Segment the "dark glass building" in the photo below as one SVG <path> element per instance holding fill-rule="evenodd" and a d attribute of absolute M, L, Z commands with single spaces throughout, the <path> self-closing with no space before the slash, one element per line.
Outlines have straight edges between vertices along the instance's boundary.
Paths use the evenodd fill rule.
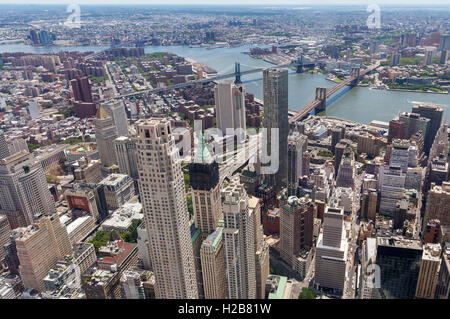
<path fill-rule="evenodd" d="M 377 248 L 376 263 L 380 268 L 381 287 L 374 290 L 374 297 L 378 299 L 414 299 L 416 288 L 420 268 L 420 264 L 422 256 L 422 249 L 420 241 L 407 239 L 400 236 L 391 236 L 387 237 L 377 237 Z"/>

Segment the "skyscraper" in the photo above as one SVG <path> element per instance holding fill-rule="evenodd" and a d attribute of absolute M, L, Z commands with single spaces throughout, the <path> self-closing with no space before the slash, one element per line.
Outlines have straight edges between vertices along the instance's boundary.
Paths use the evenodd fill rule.
<path fill-rule="evenodd" d="M 411 112 L 418 114 L 422 117 L 430 120 L 429 126 L 428 133 L 425 137 L 425 145 L 424 150 L 427 155 L 429 154 L 429 151 L 433 143 L 435 137 L 441 125 L 442 120 L 444 111 L 442 107 L 432 104 L 422 104 L 418 105 L 414 105 Z"/>
<path fill-rule="evenodd" d="M 378 195 L 376 190 L 372 189 L 366 189 L 368 190 L 364 190 L 361 196 L 361 205 L 360 216 L 363 220 L 364 219 L 375 221 L 376 219 L 377 205 Z"/>
<path fill-rule="evenodd" d="M 406 176 L 402 171 L 400 165 L 392 165 L 390 166 L 384 165 L 380 167 L 379 179 L 380 201 L 379 212 L 392 217 L 394 214 L 397 201 L 401 200 L 403 197 L 403 189 L 405 184 Z"/>
<path fill-rule="evenodd" d="M 339 166 L 338 172 L 336 180 L 336 187 L 345 187 L 354 188 L 354 179 L 355 175 L 354 168 L 354 154 L 351 148 L 346 148 L 342 156 L 341 163 Z"/>
<path fill-rule="evenodd" d="M 278 171 L 274 174 L 265 174 L 265 182 L 274 187 L 275 190 L 278 191 L 287 186 L 287 144 L 289 128 L 288 117 L 288 69 L 281 69 L 267 68 L 263 72 L 264 115 L 263 122 L 263 128 L 266 129 L 266 136 L 263 137 L 263 149 L 267 155 L 275 155 L 278 159 Z M 272 129 L 277 129 L 278 131 L 278 145 L 272 145 Z M 262 163 L 262 166 L 269 166 L 271 162 L 269 163 Z"/>
<path fill-rule="evenodd" d="M 74 99 L 76 101 L 84 102 L 88 102 L 92 103 L 93 101 L 90 83 L 87 77 L 78 77 L 70 81 L 73 93 Z"/>
<path fill-rule="evenodd" d="M 313 233 L 314 206 L 310 197 L 304 197 L 298 198 L 294 196 L 287 197 L 283 195 L 280 213 L 280 255 L 283 260 L 303 277 L 307 271 L 303 272 L 303 263 L 301 255 L 308 251 L 312 247 Z"/>
<path fill-rule="evenodd" d="M 115 151 L 118 165 L 121 173 L 126 174 L 134 179 L 138 179 L 138 175 L 136 161 L 136 140 L 132 138 L 124 136 L 120 136 L 114 140 Z"/>
<path fill-rule="evenodd" d="M 187 208 L 183 177 L 180 164 L 177 160 L 178 153 L 172 133 L 170 122 L 166 119 L 151 118 L 137 122 L 137 164 L 139 175 L 139 189 L 144 212 L 144 221 L 148 234 L 150 250 L 150 256 L 156 282 L 156 297 L 162 299 L 172 298 L 181 299 L 185 298 L 192 299 L 198 298 L 198 294 L 194 256 L 190 233 L 189 214 Z"/>
<path fill-rule="evenodd" d="M 228 187 L 222 191 L 222 205 L 224 217 L 224 228 L 223 233 L 224 237 L 228 298 L 233 299 L 256 299 L 256 286 L 255 257 L 254 222 L 253 211 L 248 208 L 248 197 L 246 192 L 244 186 L 233 180 Z"/>
<path fill-rule="evenodd" d="M 123 101 L 112 101 L 114 102 L 104 103 L 102 105 L 105 111 L 111 116 L 116 127 L 118 136 L 128 136 L 128 128 L 127 117 Z"/>
<path fill-rule="evenodd" d="M 260 199 L 252 196 L 248 201 L 249 214 L 253 216 L 254 234 L 255 258 L 256 289 L 256 299 L 263 299 L 265 294 L 265 284 L 270 271 L 269 260 L 269 244 L 265 241 L 263 233 L 263 228 L 261 224 L 261 210 Z"/>
<path fill-rule="evenodd" d="M 377 244 L 376 263 L 380 268 L 380 283 L 381 287 L 374 289 L 374 298 L 379 299 L 410 299 L 414 298 L 420 267 L 420 263 L 422 256 L 421 242 L 417 240 L 405 239 L 401 237 L 377 237 Z"/>
<path fill-rule="evenodd" d="M 117 163 L 117 159 L 115 149 L 114 141 L 118 136 L 116 127 L 113 119 L 107 112 L 101 104 L 97 111 L 95 122 L 95 133 L 98 151 L 101 162 L 103 167 L 109 167 Z"/>
<path fill-rule="evenodd" d="M 344 225 L 344 212 L 342 208 L 332 208 L 327 206 L 324 213 L 323 232 L 319 235 L 316 247 L 315 276 L 314 283 L 320 287 L 331 289 L 338 294 L 343 293 L 344 287 L 347 264 L 347 260 L 348 244 L 345 236 Z"/>
<path fill-rule="evenodd" d="M 405 138 L 408 139 L 413 135 L 418 132 L 422 132 L 423 133 L 425 141 L 429 133 L 430 119 L 424 117 L 417 113 L 412 113 L 404 112 L 399 115 L 399 121 L 403 122 L 405 126 L 404 125 Z"/>
<path fill-rule="evenodd" d="M 210 234 L 203 242 L 200 250 L 203 284 L 205 296 L 205 299 L 227 299 L 227 283 L 226 276 L 224 247 L 223 238 L 223 228 L 217 226 L 217 229 Z"/>
<path fill-rule="evenodd" d="M 24 227 L 32 223 L 32 219 L 33 215 L 54 212 L 55 208 L 54 201 L 49 190 L 41 163 L 25 150 L 9 156 L 0 160 L 0 214 L 5 214 L 7 217 L 12 229 L 19 227 Z"/>
<path fill-rule="evenodd" d="M 443 227 L 450 227 L 450 182 L 443 182 L 441 186 L 436 185 L 432 184 L 427 196 L 426 207 L 425 215 L 423 221 L 423 225 L 427 225 L 428 221 L 434 219 L 438 219 Z"/>
<path fill-rule="evenodd" d="M 19 271 L 25 288 L 33 288 L 41 292 L 45 289 L 43 280 L 50 270 L 55 267 L 58 260 L 62 260 L 64 256 L 72 254 L 72 247 L 68 237 L 66 227 L 61 223 L 57 213 L 35 216 L 34 224 L 24 228 L 20 228 L 16 230 L 19 234 L 15 239 L 16 244 L 17 254 L 20 261 Z"/>
<path fill-rule="evenodd" d="M 8 221 L 7 217 L 4 215 L 0 215 L 0 264 L 2 263 L 5 257 L 5 249 L 3 249 L 4 245 L 6 245 L 10 242 L 11 228 Z"/>
<path fill-rule="evenodd" d="M 294 131 L 289 135 L 288 140 L 288 183 L 287 187 L 288 191 L 288 196 L 296 195 L 297 191 L 298 183 L 298 179 L 303 176 L 303 155 L 306 150 L 307 144 L 307 140 L 306 136 L 301 135 L 298 131 Z"/>
<path fill-rule="evenodd" d="M 235 84 L 231 81 L 225 81 L 216 85 L 214 93 L 216 108 L 216 118 L 217 126 L 225 136 L 227 129 L 232 129 L 234 130 L 239 128 L 243 130 L 243 134 L 245 134 L 246 126 L 245 103 L 245 88 L 240 84 Z M 241 140 L 245 139 L 245 135 L 238 136 Z"/>
<path fill-rule="evenodd" d="M 217 228 L 219 220 L 222 219 L 222 214 L 220 190 L 219 175 L 219 169 L 218 164 L 210 155 L 203 141 L 202 141 L 196 153 L 194 162 L 189 165 L 190 184 L 192 188 L 192 199 L 195 222 L 195 226 L 201 231 L 202 239 L 203 240 Z"/>
<path fill-rule="evenodd" d="M 422 258 L 420 264 L 420 269 L 416 289 L 415 297 L 418 298 L 430 299 L 434 299 L 440 264 L 441 250 L 440 244 L 425 244 L 423 248 L 423 253 Z"/>
<path fill-rule="evenodd" d="M 405 125 L 402 121 L 394 119 L 389 122 L 388 142 L 390 144 L 394 138 L 403 139 L 405 138 Z"/>

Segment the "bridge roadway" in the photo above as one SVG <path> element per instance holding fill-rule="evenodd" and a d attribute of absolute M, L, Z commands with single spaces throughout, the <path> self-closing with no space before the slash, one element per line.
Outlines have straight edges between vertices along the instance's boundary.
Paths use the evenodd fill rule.
<path fill-rule="evenodd" d="M 295 115 L 289 119 L 290 123 L 294 123 L 300 120 L 309 114 L 313 110 L 323 102 L 320 100 L 316 99 L 303 108 Z M 354 76 L 350 76 L 335 86 L 330 89 L 326 91 L 326 98 L 328 99 L 332 95 L 338 91 L 345 86 L 353 82 L 357 78 Z M 360 77 L 361 77 L 379 67 L 380 63 L 378 60 L 375 64 L 360 72 Z"/>
<path fill-rule="evenodd" d="M 135 96 L 146 94 L 154 94 L 185 87 L 197 85 L 220 80 L 233 77 L 237 74 L 233 72 L 231 73 L 214 76 L 210 78 L 206 78 L 187 82 L 178 84 L 171 85 L 161 88 L 148 89 L 129 93 L 118 96 L 113 97 L 107 100 L 101 100 L 95 102 L 97 103 L 103 103 L 109 101 Z M 267 67 L 259 67 L 261 68 L 249 69 L 251 70 L 241 71 L 240 74 L 241 76 L 254 73 L 260 72 Z M 296 66 L 296 63 L 290 63 L 288 64 L 276 65 L 272 68 L 281 68 L 285 67 Z"/>

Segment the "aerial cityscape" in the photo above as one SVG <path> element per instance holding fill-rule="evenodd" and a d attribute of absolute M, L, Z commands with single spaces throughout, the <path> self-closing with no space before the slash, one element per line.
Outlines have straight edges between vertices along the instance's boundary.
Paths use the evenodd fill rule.
<path fill-rule="evenodd" d="M 243 2 L 239 5 L 165 4 L 141 1 L 137 4 L 110 4 L 106 1 L 31 4 L 0 1 L 0 299 L 172 299 L 259 300 L 257 304 L 239 303 L 237 313 L 270 313 L 270 303 L 277 299 L 295 300 L 298 306 L 307 299 L 450 299 L 450 128 L 450 4 L 443 1 L 415 7 L 404 4 L 314 4 L 300 1 L 282 5 Z M 177 312 L 209 316 L 234 312 L 231 308 L 215 309 L 182 303 Z"/>

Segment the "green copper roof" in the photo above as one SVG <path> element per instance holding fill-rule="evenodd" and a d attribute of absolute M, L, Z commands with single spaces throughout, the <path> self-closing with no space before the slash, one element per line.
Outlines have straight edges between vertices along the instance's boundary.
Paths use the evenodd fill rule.
<path fill-rule="evenodd" d="M 283 296 L 286 288 L 287 281 L 287 277 L 281 276 L 279 276 L 280 278 L 277 289 L 275 293 L 269 293 L 268 299 L 282 299 Z"/>
<path fill-rule="evenodd" d="M 203 134 L 201 134 L 200 141 L 201 142 L 197 145 L 194 159 L 194 163 L 210 163 L 214 160 L 210 153 L 205 142 L 205 139 Z"/>

